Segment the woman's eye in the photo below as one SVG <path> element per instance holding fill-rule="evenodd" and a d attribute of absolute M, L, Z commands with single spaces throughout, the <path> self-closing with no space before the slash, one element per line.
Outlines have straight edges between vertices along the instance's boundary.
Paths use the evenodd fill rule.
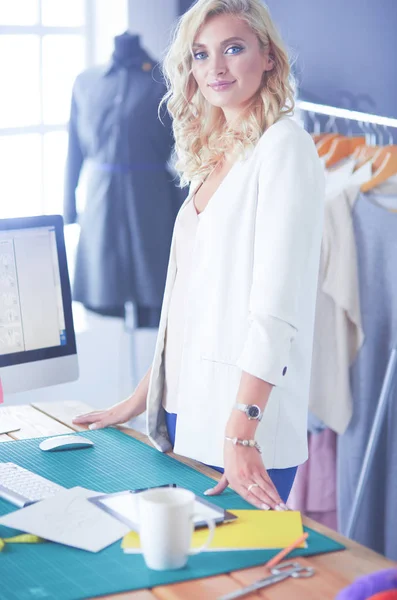
<path fill-rule="evenodd" d="M 227 54 L 237 54 L 239 53 L 244 49 L 240 46 L 231 46 L 233 47 L 229 47 L 226 51 Z"/>
<path fill-rule="evenodd" d="M 230 55 L 234 55 L 240 53 L 244 48 L 240 46 L 232 46 L 227 49 L 225 53 Z M 204 51 L 194 52 L 193 56 L 195 60 L 203 60 L 207 58 L 208 56 L 206 52 Z"/>

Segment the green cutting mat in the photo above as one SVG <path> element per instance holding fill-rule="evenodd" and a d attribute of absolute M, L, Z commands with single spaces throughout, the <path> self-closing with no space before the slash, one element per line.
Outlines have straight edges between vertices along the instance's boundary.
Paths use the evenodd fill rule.
<path fill-rule="evenodd" d="M 234 570 L 262 564 L 274 555 L 276 551 L 238 551 L 217 553 L 215 560 L 212 552 L 190 557 L 186 568 L 176 571 L 156 572 L 147 569 L 141 555 L 124 555 L 118 542 L 96 554 L 52 543 L 34 545 L 8 544 L 0 555 L 0 600 L 75 600 L 89 597 L 145 588 L 224 573 Z M 83 433 L 92 440 L 96 444 L 92 449 L 44 454 L 38 447 L 41 438 L 0 444 L 0 462 L 10 461 L 18 464 L 66 487 L 80 486 L 106 493 L 171 483 L 190 489 L 199 495 L 213 485 L 213 480 L 115 429 L 108 429 Z M 341 550 L 343 546 L 309 529 L 309 548 L 295 551 L 291 556 L 316 554 Z M 211 500 L 219 506 L 230 509 L 253 508 L 230 489 L 221 495 Z M 0 516 L 9 513 L 16 507 L 0 499 Z M 18 533 L 0 525 L 0 537 L 7 537 Z"/>

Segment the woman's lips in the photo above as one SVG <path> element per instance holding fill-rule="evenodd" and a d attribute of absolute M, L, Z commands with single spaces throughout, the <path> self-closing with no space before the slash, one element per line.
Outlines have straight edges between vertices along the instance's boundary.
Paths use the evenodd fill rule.
<path fill-rule="evenodd" d="M 211 88 L 216 91 L 225 91 L 229 89 L 235 82 L 236 81 L 233 81 L 229 82 L 215 82 L 211 84 L 210 85 Z"/>

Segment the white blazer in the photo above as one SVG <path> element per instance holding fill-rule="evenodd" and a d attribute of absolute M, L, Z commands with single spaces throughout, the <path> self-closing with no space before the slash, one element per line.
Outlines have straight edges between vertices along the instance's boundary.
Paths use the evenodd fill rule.
<path fill-rule="evenodd" d="M 324 190 L 324 174 L 311 136 L 289 117 L 283 117 L 266 131 L 246 158 L 235 163 L 207 205 L 199 221 L 192 257 L 192 274 L 187 296 L 187 307 L 179 386 L 175 452 L 211 465 L 223 466 L 223 449 L 226 424 L 236 399 L 242 370 L 274 385 L 262 420 L 257 429 L 256 438 L 261 447 L 266 469 L 293 467 L 307 460 L 307 415 L 316 295 L 323 220 Z M 170 449 L 162 403 L 164 376 L 163 354 L 168 310 L 176 273 L 175 240 L 173 236 L 161 316 L 147 399 L 147 432 L 154 445 L 163 452 Z M 198 182 L 192 185 L 183 206 L 192 201 Z"/>

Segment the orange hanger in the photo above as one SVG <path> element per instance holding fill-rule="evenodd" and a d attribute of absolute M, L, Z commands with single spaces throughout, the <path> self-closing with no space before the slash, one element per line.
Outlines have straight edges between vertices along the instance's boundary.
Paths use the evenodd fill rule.
<path fill-rule="evenodd" d="M 395 145 L 388 145 L 379 147 L 373 158 L 374 162 L 378 162 L 383 160 L 387 153 L 396 153 L 397 151 L 397 146 Z"/>
<path fill-rule="evenodd" d="M 397 174 L 397 145 L 389 145 L 382 148 L 375 154 L 372 168 L 373 172 L 373 177 L 368 181 L 361 185 L 361 192 L 368 192 L 386 181 L 392 176 Z"/>
<path fill-rule="evenodd" d="M 356 164 L 353 171 L 357 170 L 362 166 L 369 160 L 373 158 L 378 151 L 380 147 L 378 146 L 358 146 L 351 157 L 356 158 Z"/>
<path fill-rule="evenodd" d="M 344 158 L 346 158 L 352 154 L 357 147 L 365 145 L 365 137 L 344 137 L 340 139 L 335 139 L 332 143 L 328 153 L 328 157 L 326 163 L 326 167 L 328 168 L 334 165 Z"/>
<path fill-rule="evenodd" d="M 357 146 L 353 153 L 352 153 L 351 157 L 357 160 L 358 160 L 362 151 L 366 146 Z"/>
<path fill-rule="evenodd" d="M 328 151 L 333 141 L 337 138 L 341 137 L 340 134 L 336 133 L 328 133 L 318 142 L 316 146 L 320 157 L 323 156 L 328 153 Z"/>
<path fill-rule="evenodd" d="M 324 133 L 321 133 L 317 134 L 312 134 L 312 137 L 315 143 L 316 144 L 322 140 L 328 134 Z"/>

